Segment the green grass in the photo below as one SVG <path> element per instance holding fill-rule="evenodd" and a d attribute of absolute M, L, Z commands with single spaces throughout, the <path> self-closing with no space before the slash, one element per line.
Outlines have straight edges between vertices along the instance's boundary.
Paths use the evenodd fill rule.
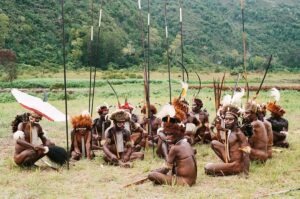
<path fill-rule="evenodd" d="M 290 91 L 282 91 L 280 104 L 287 110 L 285 117 L 289 120 L 290 128 L 288 137 L 291 147 L 280 152 L 274 152 L 274 157 L 265 164 L 252 163 L 249 176 L 246 180 L 243 176 L 211 177 L 204 174 L 204 165 L 209 162 L 216 162 L 220 161 L 213 152 L 208 145 L 197 145 L 198 176 L 196 185 L 190 188 L 174 186 L 155 186 L 148 182 L 142 185 L 124 189 L 123 185 L 132 182 L 142 176 L 146 176 L 149 171 L 163 165 L 163 160 L 156 158 L 152 159 L 152 150 L 146 152 L 145 161 L 134 161 L 134 168 L 128 169 L 104 165 L 102 158 L 102 152 L 97 152 L 97 156 L 93 161 L 84 160 L 70 166 L 70 171 L 63 167 L 58 173 L 44 166 L 40 169 L 22 170 L 15 165 L 13 161 L 14 142 L 11 137 L 10 123 L 15 115 L 27 111 L 15 102 L 0 103 L 0 152 L 0 189 L 2 198 L 254 198 L 264 194 L 297 187 L 300 185 L 300 122 L 300 105 L 298 101 L 300 97 L 300 92 Z M 143 102 L 143 87 L 142 82 L 127 82 L 115 85 L 122 102 L 127 94 L 131 103 L 136 105 Z M 61 146 L 66 146 L 64 123 L 58 123 L 50 122 L 45 119 L 40 122 L 52 141 Z M 168 102 L 168 86 L 167 81 L 159 81 L 151 86 L 151 101 L 159 107 Z M 88 108 L 87 88 L 78 88 L 74 92 L 84 94 L 68 102 L 69 115 L 75 115 Z M 110 88 L 106 84 L 96 88 L 95 103 L 94 107 L 104 102 L 113 105 L 118 104 Z M 203 89 L 200 94 L 206 107 L 210 113 L 210 119 L 214 118 L 214 109 L 213 92 L 209 89 Z M 272 196 L 276 198 L 300 198 L 300 191 Z M 64 102 L 50 97 L 49 98 L 51 104 L 64 112 Z M 279 85 L 281 81 L 290 80 L 297 76 L 293 74 L 289 75 L 280 75 L 280 80 L 274 85 Z M 262 91 L 257 101 L 264 102 L 271 100 L 266 92 Z M 173 82 L 173 96 L 179 95 L 180 82 Z M 270 85 L 277 76 L 271 77 L 265 81 Z M 188 100 L 191 100 L 195 90 L 189 90 Z M 135 112 L 140 115 L 140 109 L 136 107 Z M 210 79 L 204 75 L 202 79 Z M 95 109 L 92 115 L 96 116 Z M 69 130 L 72 128 L 69 123 Z M 251 97 L 255 93 L 250 93 Z"/>

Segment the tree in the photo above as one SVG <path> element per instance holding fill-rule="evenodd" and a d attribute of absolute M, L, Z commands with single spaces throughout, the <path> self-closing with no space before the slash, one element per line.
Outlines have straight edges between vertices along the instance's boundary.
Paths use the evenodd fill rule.
<path fill-rule="evenodd" d="M 0 38 L 0 49 L 3 48 L 4 48 L 5 40 L 8 34 L 9 27 L 8 29 L 9 22 L 9 18 L 6 15 L 2 13 L 1 15 L 0 13 L 0 31 L 1 29 Z"/>
<path fill-rule="evenodd" d="M 17 78 L 17 70 L 15 62 L 16 62 L 16 55 L 13 51 L 6 49 L 0 49 L 0 66 L 3 67 L 4 72 L 7 74 L 7 80 L 11 82 L 12 81 Z"/>

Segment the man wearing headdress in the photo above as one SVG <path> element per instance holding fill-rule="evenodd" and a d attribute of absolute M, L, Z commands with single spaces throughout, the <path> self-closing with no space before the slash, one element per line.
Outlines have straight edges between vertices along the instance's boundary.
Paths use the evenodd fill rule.
<path fill-rule="evenodd" d="M 186 134 L 193 135 L 193 144 L 200 142 L 205 143 L 210 143 L 211 139 L 211 136 L 209 126 L 209 116 L 208 112 L 204 109 L 205 110 L 202 110 L 203 104 L 202 100 L 197 98 L 196 97 L 193 101 L 192 107 L 192 111 L 188 113 L 186 125 Z"/>
<path fill-rule="evenodd" d="M 125 103 L 124 105 L 120 105 L 119 108 L 120 109 L 130 114 L 130 120 L 125 122 L 125 129 L 126 129 L 130 132 L 131 136 L 131 140 L 133 141 L 134 149 L 134 151 L 140 151 L 141 149 L 145 144 L 147 136 L 147 132 L 141 126 L 138 122 L 138 116 L 135 114 L 133 112 L 134 107 L 130 104 L 128 102 L 126 97 Z"/>
<path fill-rule="evenodd" d="M 29 167 L 34 166 L 34 163 L 46 155 L 49 151 L 49 146 L 55 145 L 50 140 L 46 138 L 43 130 L 39 123 L 42 118 L 42 116 L 36 113 L 26 113 L 22 115 L 17 115 L 15 119 L 12 123 L 12 129 L 14 134 L 13 137 L 16 141 L 15 145 L 15 149 L 14 160 L 17 165 L 22 166 Z M 41 140 L 42 144 L 39 144 Z"/>
<path fill-rule="evenodd" d="M 262 162 L 266 161 L 268 157 L 267 149 L 268 143 L 268 138 L 266 129 L 264 124 L 262 121 L 258 120 L 257 113 L 258 108 L 256 102 L 254 101 L 250 101 L 246 103 L 245 107 L 245 111 L 243 117 L 243 125 L 242 129 L 244 133 L 248 136 L 248 141 L 251 147 L 250 159 Z"/>
<path fill-rule="evenodd" d="M 161 126 L 161 120 L 157 117 L 155 115 L 157 112 L 157 110 L 155 106 L 154 105 L 150 105 L 150 116 L 151 132 L 148 136 L 148 143 L 149 141 L 150 145 L 155 144 L 157 144 L 158 140 L 157 131 Z M 141 113 L 145 115 L 144 116 L 143 120 L 141 124 L 141 127 L 145 130 L 148 124 L 148 115 L 146 115 L 146 106 L 145 104 L 141 110 Z"/>
<path fill-rule="evenodd" d="M 134 121 L 132 122 L 137 123 L 138 121 L 138 116 L 135 114 L 133 112 L 134 107 L 127 101 L 127 97 L 125 100 L 125 103 L 123 105 L 119 105 L 119 109 L 121 109 L 129 113 L 130 113 L 131 117 L 131 121 Z"/>
<path fill-rule="evenodd" d="M 164 167 L 153 171 L 147 177 L 156 184 L 181 185 L 186 185 L 191 186 L 196 183 L 197 173 L 197 166 L 194 151 L 191 146 L 184 137 L 185 128 L 183 124 L 180 124 L 181 120 L 179 119 L 186 119 L 183 117 L 184 113 L 183 111 L 181 116 L 180 110 L 177 110 L 175 115 L 169 114 L 163 118 L 163 127 L 164 137 L 162 138 L 164 142 L 167 142 L 170 147 L 168 153 L 166 157 L 166 162 Z M 172 111 L 175 112 L 174 106 Z M 173 108 L 169 104 L 169 108 Z"/>
<path fill-rule="evenodd" d="M 130 167 L 131 165 L 127 162 L 137 159 L 144 159 L 144 154 L 140 152 L 133 152 L 133 144 L 130 138 L 130 133 L 125 127 L 125 123 L 130 120 L 130 114 L 123 110 L 117 110 L 109 117 L 113 122 L 113 126 L 107 129 L 105 137 L 105 142 L 103 146 L 104 156 L 104 160 L 109 163 L 125 167 Z"/>
<path fill-rule="evenodd" d="M 181 123 L 184 127 L 184 123 L 187 119 L 188 107 L 187 103 L 183 100 L 179 98 L 178 99 L 174 98 L 173 102 L 172 100 L 172 105 L 165 105 L 162 109 L 158 115 L 162 120 L 162 127 L 158 129 L 157 134 L 159 138 L 158 141 L 157 150 L 156 152 L 159 157 L 166 159 L 169 151 L 170 149 L 170 143 L 166 142 L 166 136 L 164 126 L 165 123 L 173 122 L 174 123 Z M 171 110 L 174 110 L 172 114 L 174 115 L 169 116 L 169 113 L 173 111 Z M 188 140 L 191 144 L 191 138 L 190 140 L 188 136 Z"/>
<path fill-rule="evenodd" d="M 88 157 L 86 158 L 91 159 L 94 157 L 91 146 L 91 137 L 92 137 L 91 133 L 92 123 L 92 119 L 88 113 L 83 113 L 80 115 L 72 117 L 72 121 L 71 122 L 73 126 L 73 130 L 71 132 L 71 150 L 70 148 L 71 154 L 71 158 L 74 160 L 79 160 L 84 157 Z"/>
<path fill-rule="evenodd" d="M 100 149 L 101 144 L 101 140 L 104 139 L 105 135 L 105 130 L 109 127 L 111 123 L 110 120 L 107 119 L 107 115 L 109 112 L 108 106 L 107 105 L 103 105 L 96 108 L 99 115 L 99 117 L 95 119 L 94 119 L 92 127 L 93 143 L 93 149 Z"/>
<path fill-rule="evenodd" d="M 289 126 L 288 122 L 289 121 L 282 117 L 284 115 L 286 111 L 280 106 L 276 103 L 279 101 L 280 97 L 280 93 L 276 88 L 272 88 L 271 91 L 271 96 L 275 97 L 275 102 L 269 102 L 266 107 L 271 113 L 271 117 L 267 119 L 271 124 L 272 125 L 273 137 L 273 145 L 279 147 L 288 148 L 289 144 L 286 140 L 286 139 L 288 132 L 288 126 Z"/>
<path fill-rule="evenodd" d="M 260 104 L 258 107 L 257 115 L 259 120 L 263 122 L 265 126 L 267 132 L 268 142 L 267 148 L 268 158 L 272 158 L 272 154 L 273 138 L 272 126 L 271 123 L 265 118 L 266 114 L 266 105 L 264 104 Z"/>
<path fill-rule="evenodd" d="M 245 136 L 241 130 L 238 126 L 238 118 L 240 114 L 239 108 L 233 105 L 225 105 L 222 111 L 225 116 L 224 120 L 226 132 L 225 135 L 225 139 L 224 143 L 221 142 L 214 139 L 211 143 L 211 147 L 217 155 L 224 163 L 208 163 L 205 167 L 205 173 L 209 175 L 215 175 L 219 176 L 228 175 L 233 175 L 241 173 L 248 174 L 249 170 L 249 157 L 250 149 L 249 145 Z"/>

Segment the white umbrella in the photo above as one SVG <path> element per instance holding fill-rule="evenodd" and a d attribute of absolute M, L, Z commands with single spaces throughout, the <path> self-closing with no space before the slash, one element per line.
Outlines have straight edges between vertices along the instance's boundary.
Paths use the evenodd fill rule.
<path fill-rule="evenodd" d="M 64 113 L 63 113 L 50 104 L 46 102 L 44 102 L 39 98 L 32 96 L 20 91 L 17 89 L 12 89 L 11 92 L 12 94 L 16 99 L 23 107 L 32 111 L 40 115 L 41 115 L 51 121 L 56 121 L 60 122 L 65 121 L 66 118 Z"/>

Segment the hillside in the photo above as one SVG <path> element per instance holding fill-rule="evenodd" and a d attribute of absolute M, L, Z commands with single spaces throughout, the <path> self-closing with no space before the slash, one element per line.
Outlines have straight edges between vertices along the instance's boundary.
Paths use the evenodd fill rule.
<path fill-rule="evenodd" d="M 90 27 L 92 23 L 91 1 L 66 1 L 65 6 L 65 19 L 68 67 L 77 68 L 91 64 L 105 69 L 109 67 L 120 68 L 141 65 L 143 56 L 140 35 L 140 20 L 136 0 L 116 1 L 103 0 L 103 8 L 102 25 L 100 34 L 100 41 L 97 43 L 97 29 L 99 10 L 99 0 L 94 1 L 93 23 L 95 27 L 93 45 L 90 49 Z M 185 65 L 190 68 L 206 67 L 219 65 L 231 68 L 241 67 L 243 58 L 242 43 L 240 1 L 216 0 L 195 0 L 191 1 L 184 1 L 183 10 L 184 48 Z M 61 5 L 56 0 L 38 0 L 34 1 L 26 0 L 0 0 L 0 26 L 1 30 L 0 43 L 0 48 L 10 49 L 16 52 L 20 69 L 29 65 L 46 69 L 57 68 L 62 63 L 61 48 Z M 247 33 L 248 67 L 254 70 L 262 68 L 266 56 L 273 54 L 275 58 L 273 64 L 275 68 L 300 69 L 300 4 L 295 0 L 247 0 L 245 14 L 245 29 Z M 166 63 L 165 52 L 164 25 L 164 1 L 158 0 L 151 0 L 151 28 L 150 32 L 151 40 L 151 62 L 154 67 Z M 174 60 L 179 59 L 180 51 L 180 44 L 179 5 L 178 0 L 169 0 L 168 11 L 169 37 L 170 49 Z M 144 24 L 146 24 L 147 0 L 142 0 L 143 16 Z M 99 47 L 99 61 L 96 57 L 98 45 Z M 145 28 L 145 36 L 147 39 L 146 26 Z"/>

